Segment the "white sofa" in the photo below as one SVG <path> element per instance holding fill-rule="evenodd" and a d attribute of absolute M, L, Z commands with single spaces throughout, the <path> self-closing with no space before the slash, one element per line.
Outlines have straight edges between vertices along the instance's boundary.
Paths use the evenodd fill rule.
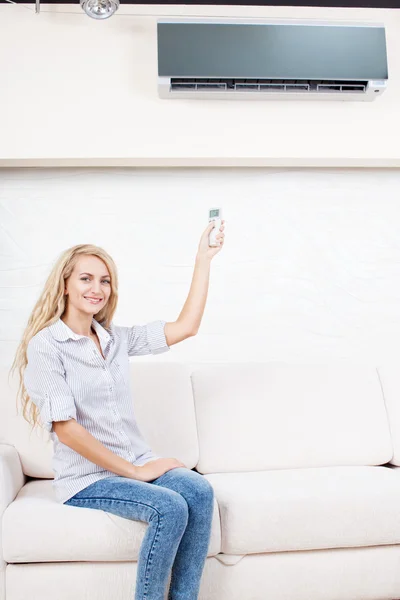
<path fill-rule="evenodd" d="M 400 598 L 400 469 L 400 371 L 396 365 L 379 367 L 342 362 L 323 365 L 299 365 L 279 363 L 230 363 L 192 365 L 151 361 L 131 363 L 133 399 L 141 430 L 157 454 L 178 458 L 205 476 L 216 491 L 211 540 L 203 575 L 199 600 L 392 600 Z M 16 381 L 8 380 L 5 367 L 1 373 L 0 444 L 0 600 L 19 600 L 123 600 L 133 598 L 138 553 L 147 523 L 120 518 L 102 511 L 60 505 L 53 499 L 51 462 L 52 448 L 47 432 L 30 434 L 30 427 L 15 410 Z"/>

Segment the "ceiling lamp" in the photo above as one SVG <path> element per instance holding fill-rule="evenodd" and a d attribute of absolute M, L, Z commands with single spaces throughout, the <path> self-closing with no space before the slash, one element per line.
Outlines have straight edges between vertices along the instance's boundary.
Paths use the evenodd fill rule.
<path fill-rule="evenodd" d="M 119 0 L 80 0 L 80 5 L 87 15 L 93 18 L 98 19 L 105 19 L 111 16 L 115 13 L 119 6 Z"/>

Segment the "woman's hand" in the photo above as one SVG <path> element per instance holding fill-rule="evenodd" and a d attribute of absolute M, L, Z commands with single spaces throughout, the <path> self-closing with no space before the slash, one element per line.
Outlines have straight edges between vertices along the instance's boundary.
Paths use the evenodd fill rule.
<path fill-rule="evenodd" d="M 135 466 L 134 474 L 132 478 L 141 481 L 148 482 L 158 478 L 166 472 L 173 469 L 178 467 L 182 467 L 187 468 L 182 462 L 175 458 L 162 458 L 150 461 L 142 466 Z"/>
<path fill-rule="evenodd" d="M 221 221 L 220 233 L 216 236 L 217 241 L 220 241 L 220 245 L 216 247 L 209 247 L 209 235 L 214 227 L 214 222 L 210 222 L 206 229 L 202 234 L 197 253 L 197 257 L 204 258 L 212 259 L 216 254 L 220 252 L 223 246 L 224 240 L 224 227 L 225 220 Z"/>

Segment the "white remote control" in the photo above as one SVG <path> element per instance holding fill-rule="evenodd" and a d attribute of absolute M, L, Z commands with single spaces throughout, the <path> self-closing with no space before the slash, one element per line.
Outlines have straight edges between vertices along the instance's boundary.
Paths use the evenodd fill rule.
<path fill-rule="evenodd" d="M 220 245 L 219 240 L 216 240 L 216 236 L 220 233 L 220 229 L 222 221 L 222 208 L 210 208 L 209 211 L 209 223 L 214 221 L 214 227 L 211 231 L 209 235 L 209 246 L 215 247 Z"/>

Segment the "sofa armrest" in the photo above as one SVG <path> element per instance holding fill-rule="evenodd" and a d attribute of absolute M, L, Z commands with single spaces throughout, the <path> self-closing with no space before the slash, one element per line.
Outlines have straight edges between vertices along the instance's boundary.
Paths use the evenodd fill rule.
<path fill-rule="evenodd" d="M 15 498 L 18 493 L 25 484 L 27 480 L 26 476 L 23 472 L 18 452 L 15 447 L 7 444 L 0 444 L 0 520 L 3 513 L 8 506 Z"/>
<path fill-rule="evenodd" d="M 15 447 L 7 444 L 0 444 L 0 600 L 5 600 L 5 570 L 6 564 L 3 559 L 2 538 L 2 517 L 5 510 L 13 501 L 21 489 L 25 484 L 27 480 L 26 476 L 23 472 L 18 452 Z"/>

